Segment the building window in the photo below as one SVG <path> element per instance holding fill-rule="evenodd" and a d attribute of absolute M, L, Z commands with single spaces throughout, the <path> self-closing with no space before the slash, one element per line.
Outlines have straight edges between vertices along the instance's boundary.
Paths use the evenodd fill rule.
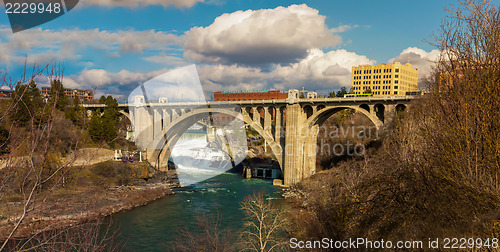
<path fill-rule="evenodd" d="M 398 84 L 398 80 L 395 80 L 395 84 Z"/>
<path fill-rule="evenodd" d="M 399 75 L 395 75 L 395 78 L 399 78 Z"/>
<path fill-rule="evenodd" d="M 395 69 L 395 72 L 398 73 L 399 73 L 399 69 Z"/>
<path fill-rule="evenodd" d="M 394 91 L 394 94 L 398 94 L 398 91 Z"/>
<path fill-rule="evenodd" d="M 398 89 L 398 86 L 394 86 L 394 89 Z"/>

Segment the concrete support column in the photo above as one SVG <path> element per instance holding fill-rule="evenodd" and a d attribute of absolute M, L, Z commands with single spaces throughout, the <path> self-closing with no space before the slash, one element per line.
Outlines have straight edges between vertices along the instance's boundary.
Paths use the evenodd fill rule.
<path fill-rule="evenodd" d="M 272 133 L 271 129 L 272 125 L 272 118 L 269 109 L 269 107 L 264 107 L 264 134 L 265 134 L 272 138 Z"/>
<path fill-rule="evenodd" d="M 174 109 L 171 109 L 171 121 L 173 121 L 180 116 L 178 113 L 179 112 Z"/>
<path fill-rule="evenodd" d="M 317 138 L 319 130 L 319 125 L 314 125 L 313 127 L 305 129 L 307 132 L 307 134 L 303 134 L 303 141 L 305 142 L 304 155 L 304 163 L 302 167 L 302 175 L 301 179 L 307 178 L 312 175 L 316 172 L 316 165 L 317 143 Z"/>
<path fill-rule="evenodd" d="M 260 125 L 260 115 L 258 111 L 257 107 L 252 107 L 253 114 L 253 118 L 252 119 L 254 122 L 255 123 L 259 125 Z"/>
<path fill-rule="evenodd" d="M 281 109 L 282 108 L 278 107 L 276 109 L 276 117 L 275 134 L 275 138 L 274 136 L 275 142 L 280 143 L 282 127 L 282 118 Z"/>
<path fill-rule="evenodd" d="M 394 120 L 396 116 L 396 105 L 391 104 L 389 105 L 385 105 L 384 114 L 384 125 L 391 125 Z"/>
<path fill-rule="evenodd" d="M 374 115 L 375 116 L 376 116 L 375 107 L 374 105 L 368 105 L 370 110 L 370 112 L 369 110 L 370 114 Z"/>
<path fill-rule="evenodd" d="M 300 170 L 302 169 L 303 163 L 303 152 L 304 144 L 300 135 L 300 129 L 302 126 L 303 120 L 301 120 L 302 116 L 301 117 L 302 110 L 300 104 L 290 104 L 287 106 L 286 125 L 286 135 L 285 146 L 283 154 L 285 155 L 284 160 L 283 174 L 284 174 L 284 186 L 290 186 L 294 184 L 300 180 L 301 174 Z"/>
<path fill-rule="evenodd" d="M 164 124 L 163 127 L 165 128 L 162 130 L 166 130 L 165 129 L 171 122 L 171 117 L 170 110 L 166 109 L 162 109 L 163 116 L 162 116 Z"/>
<path fill-rule="evenodd" d="M 144 107 L 136 107 L 133 112 L 134 128 L 134 132 L 137 143 L 139 147 L 146 148 L 149 144 L 153 142 L 153 129 L 152 131 L 153 124 L 153 120 L 152 115 L 150 115 L 148 110 Z"/>
<path fill-rule="evenodd" d="M 153 112 L 153 140 L 162 136 L 163 129 L 162 124 L 162 114 L 160 109 L 156 109 L 152 108 Z"/>

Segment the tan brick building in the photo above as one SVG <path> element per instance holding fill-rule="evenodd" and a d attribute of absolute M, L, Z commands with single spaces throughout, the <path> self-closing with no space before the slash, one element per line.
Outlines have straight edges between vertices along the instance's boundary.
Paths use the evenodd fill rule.
<path fill-rule="evenodd" d="M 351 88 L 350 93 L 355 94 L 371 93 L 375 96 L 383 96 L 392 95 L 390 96 L 406 95 L 406 92 L 418 91 L 418 69 L 414 69 L 410 63 L 403 65 L 400 62 L 396 62 L 392 64 L 367 65 L 363 65 L 352 67 L 351 82 Z"/>

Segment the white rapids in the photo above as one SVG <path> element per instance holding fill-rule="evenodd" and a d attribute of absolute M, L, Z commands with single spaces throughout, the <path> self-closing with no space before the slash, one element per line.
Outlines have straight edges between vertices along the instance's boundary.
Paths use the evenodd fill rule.
<path fill-rule="evenodd" d="M 206 139 L 206 134 L 192 133 L 184 133 L 175 145 L 171 154 L 171 159 L 176 165 L 179 181 L 182 186 L 188 186 L 221 174 L 232 168 L 231 160 L 228 154 L 217 148 L 211 148 Z"/>

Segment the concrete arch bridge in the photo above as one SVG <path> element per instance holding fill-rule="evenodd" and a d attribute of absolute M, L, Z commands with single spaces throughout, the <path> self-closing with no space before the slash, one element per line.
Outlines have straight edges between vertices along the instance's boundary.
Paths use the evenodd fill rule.
<path fill-rule="evenodd" d="M 237 118 L 258 132 L 268 144 L 279 163 L 284 177 L 283 184 L 288 186 L 310 176 L 316 172 L 316 153 L 317 137 L 320 125 L 333 114 L 346 109 L 352 109 L 363 114 L 371 120 L 376 128 L 380 129 L 392 122 L 397 112 L 405 109 L 416 96 L 355 97 L 343 98 L 298 98 L 298 95 L 291 94 L 288 99 L 276 100 L 227 101 L 219 102 L 151 103 L 135 106 L 127 104 L 119 104 L 119 110 L 133 122 L 135 132 L 141 132 L 141 136 L 139 146 L 149 146 L 147 152 L 150 163 L 160 169 L 167 169 L 169 156 L 172 148 L 180 137 L 191 125 L 211 115 L 222 114 Z M 84 105 L 89 110 L 101 108 L 106 105 Z M 229 153 L 235 155 L 238 153 Z"/>

